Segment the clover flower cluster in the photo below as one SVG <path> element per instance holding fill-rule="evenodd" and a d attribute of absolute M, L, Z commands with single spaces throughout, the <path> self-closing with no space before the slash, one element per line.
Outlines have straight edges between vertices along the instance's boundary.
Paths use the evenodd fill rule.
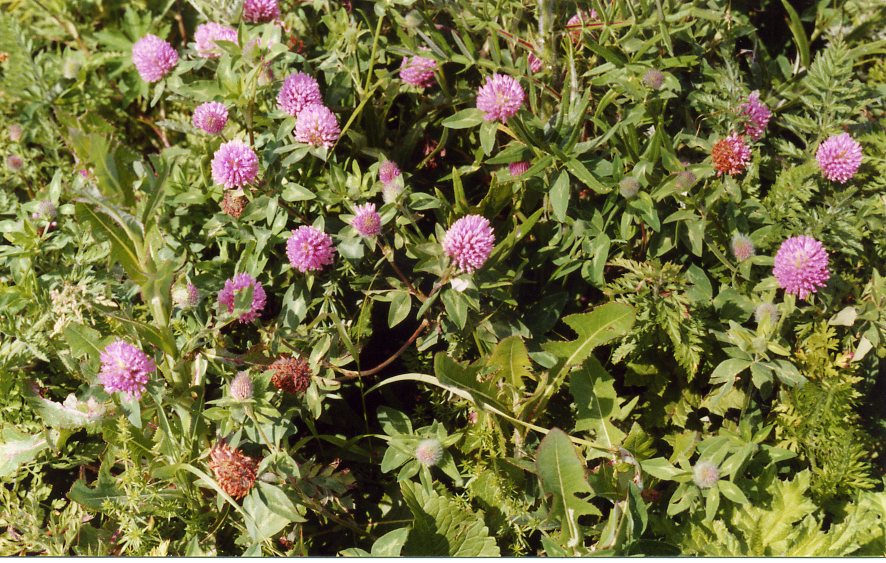
<path fill-rule="evenodd" d="M 287 242 L 287 256 L 292 267 L 303 273 L 311 271 L 321 271 L 327 266 L 333 263 L 335 251 L 332 239 L 329 235 L 320 230 L 310 226 L 302 226 L 293 231 Z"/>
<path fill-rule="evenodd" d="M 494 74 L 490 77 L 486 77 L 486 82 L 478 91 L 476 102 L 477 108 L 484 112 L 484 120 L 489 121 L 500 121 L 504 123 L 518 112 L 522 105 L 525 97 L 524 91 L 517 80 L 509 76 L 501 74 Z"/>
<path fill-rule="evenodd" d="M 478 215 L 468 215 L 456 221 L 445 234 L 442 245 L 445 253 L 450 257 L 460 271 L 467 273 L 471 273 L 483 266 L 491 254 L 495 241 L 492 227 L 486 218 Z"/>
<path fill-rule="evenodd" d="M 135 346 L 122 340 L 118 339 L 105 347 L 100 356 L 101 367 L 98 376 L 98 380 L 103 386 L 107 393 L 122 392 L 127 398 L 138 400 L 145 390 L 150 376 L 157 368 L 155 362 L 141 350 Z"/>
<path fill-rule="evenodd" d="M 252 301 L 249 309 L 243 313 L 237 318 L 240 323 L 251 322 L 259 317 L 266 304 L 266 294 L 261 283 L 249 274 L 241 273 L 225 281 L 223 289 L 218 293 L 217 300 L 220 306 L 229 313 L 234 313 L 236 298 L 241 292 L 250 287 L 252 288 Z"/>
<path fill-rule="evenodd" d="M 816 154 L 816 159 L 824 177 L 829 180 L 844 184 L 856 173 L 860 166 L 862 159 L 862 146 L 847 133 L 833 135 L 819 145 Z"/>
<path fill-rule="evenodd" d="M 217 45 L 216 41 L 225 41 L 234 43 L 238 43 L 238 39 L 237 30 L 231 27 L 212 22 L 198 25 L 194 35 L 194 39 L 198 56 L 202 58 L 212 59 L 220 57 L 222 53 L 222 49 Z"/>
<path fill-rule="evenodd" d="M 807 299 L 810 295 L 826 285 L 830 277 L 828 268 L 829 260 L 827 252 L 819 241 L 809 236 L 794 236 L 784 241 L 777 252 L 774 261 L 773 274 L 781 287 L 788 293 L 796 295 L 801 299 Z"/>
<path fill-rule="evenodd" d="M 405 83 L 423 89 L 428 88 L 434 85 L 435 81 L 435 72 L 437 68 L 437 62 L 433 59 L 420 56 L 415 56 L 411 57 L 403 57 L 399 72 L 401 80 Z"/>
<path fill-rule="evenodd" d="M 159 81 L 175 67 L 178 61 L 178 54 L 172 46 L 167 42 L 153 34 L 148 34 L 137 41 L 132 48 L 132 60 L 141 78 L 146 82 L 151 83 Z"/>

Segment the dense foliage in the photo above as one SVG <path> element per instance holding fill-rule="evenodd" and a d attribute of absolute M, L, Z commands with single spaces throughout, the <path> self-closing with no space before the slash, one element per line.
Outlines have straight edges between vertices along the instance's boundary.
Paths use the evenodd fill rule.
<path fill-rule="evenodd" d="M 578 3 L 549 0 L 280 0 L 205 0 L 0 0 L 0 483 L 0 554 L 490 555 L 529 554 L 882 555 L 886 550 L 886 496 L 883 477 L 886 332 L 886 131 L 884 125 L 886 17 L 878 0 L 592 0 Z"/>

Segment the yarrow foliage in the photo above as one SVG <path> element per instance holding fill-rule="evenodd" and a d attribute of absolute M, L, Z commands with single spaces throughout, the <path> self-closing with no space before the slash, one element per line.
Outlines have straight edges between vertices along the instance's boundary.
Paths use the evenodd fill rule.
<path fill-rule="evenodd" d="M 847 133 L 832 136 L 820 144 L 816 153 L 816 159 L 824 177 L 829 180 L 843 184 L 853 177 L 860 166 L 862 159 L 862 146 Z"/>
<path fill-rule="evenodd" d="M 105 347 L 101 354 L 101 369 L 98 376 L 98 380 L 103 386 L 107 393 L 122 392 L 127 398 L 139 400 L 145 390 L 150 374 L 156 370 L 156 365 L 153 360 L 138 348 L 122 340 L 118 339 Z"/>
<path fill-rule="evenodd" d="M 460 271 L 470 273 L 482 267 L 485 263 L 492 251 L 495 241 L 492 227 L 486 218 L 478 215 L 468 215 L 456 221 L 446 233 L 443 242 L 443 248 L 445 252 L 453 261 Z"/>
<path fill-rule="evenodd" d="M 522 105 L 525 97 L 524 91 L 517 80 L 509 76 L 501 74 L 495 74 L 486 78 L 485 84 L 479 89 L 477 96 L 477 108 L 484 112 L 484 119 L 488 121 L 500 121 L 504 123 L 518 112 Z"/>
<path fill-rule="evenodd" d="M 154 35 L 148 34 L 137 41 L 132 47 L 132 60 L 139 74 L 144 81 L 150 83 L 159 81 L 175 67 L 178 61 L 178 54 L 169 43 Z"/>
<path fill-rule="evenodd" d="M 233 313 L 235 306 L 236 296 L 248 287 L 252 287 L 252 301 L 250 309 L 240 315 L 238 319 L 240 323 L 246 323 L 258 319 L 266 303 L 266 294 L 261 283 L 249 274 L 244 273 L 240 273 L 225 282 L 223 289 L 218 294 L 218 303 L 229 313 Z"/>
<path fill-rule="evenodd" d="M 821 243 L 812 237 L 804 236 L 794 236 L 784 241 L 775 255 L 773 273 L 780 286 L 788 293 L 797 295 L 801 299 L 807 299 L 809 295 L 826 285 L 830 277 L 828 268 L 829 260 L 828 254 Z"/>
<path fill-rule="evenodd" d="M 332 264 L 334 260 L 335 250 L 332 239 L 329 235 L 311 226 L 302 226 L 292 231 L 292 235 L 287 241 L 287 256 L 292 267 L 303 273 L 311 271 L 319 271 Z"/>

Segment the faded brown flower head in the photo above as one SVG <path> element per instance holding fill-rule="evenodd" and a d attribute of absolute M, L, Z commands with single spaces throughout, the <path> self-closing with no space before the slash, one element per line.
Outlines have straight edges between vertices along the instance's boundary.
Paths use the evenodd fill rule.
<path fill-rule="evenodd" d="M 248 202 L 245 196 L 238 195 L 231 191 L 225 191 L 224 197 L 220 205 L 223 212 L 231 217 L 238 218 L 240 217 Z"/>
<path fill-rule="evenodd" d="M 209 466 L 220 486 L 225 492 L 235 499 L 240 499 L 246 496 L 253 486 L 257 476 L 258 461 L 244 454 L 237 448 L 230 448 L 224 440 L 219 440 L 211 450 Z"/>
<path fill-rule="evenodd" d="M 282 356 L 271 364 L 270 368 L 273 372 L 271 382 L 276 388 L 288 393 L 302 393 L 309 387 L 312 375 L 309 364 L 302 358 L 287 356 Z"/>

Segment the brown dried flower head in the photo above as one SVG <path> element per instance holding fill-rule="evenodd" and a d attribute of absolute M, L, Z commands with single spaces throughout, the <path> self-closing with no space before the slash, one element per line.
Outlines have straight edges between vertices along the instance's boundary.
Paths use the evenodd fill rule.
<path fill-rule="evenodd" d="M 276 388 L 288 393 L 303 393 L 310 385 L 312 374 L 309 364 L 302 358 L 287 356 L 282 356 L 271 364 L 270 368 L 273 372 L 271 382 Z"/>
<path fill-rule="evenodd" d="M 220 205 L 223 212 L 231 217 L 238 218 L 240 217 L 248 202 L 245 196 L 238 195 L 231 191 L 226 191 L 223 199 Z"/>
<path fill-rule="evenodd" d="M 211 450 L 209 466 L 220 486 L 225 492 L 235 499 L 240 499 L 246 496 L 253 486 L 257 476 L 258 461 L 244 454 L 237 448 L 230 448 L 224 440 L 219 440 Z"/>

